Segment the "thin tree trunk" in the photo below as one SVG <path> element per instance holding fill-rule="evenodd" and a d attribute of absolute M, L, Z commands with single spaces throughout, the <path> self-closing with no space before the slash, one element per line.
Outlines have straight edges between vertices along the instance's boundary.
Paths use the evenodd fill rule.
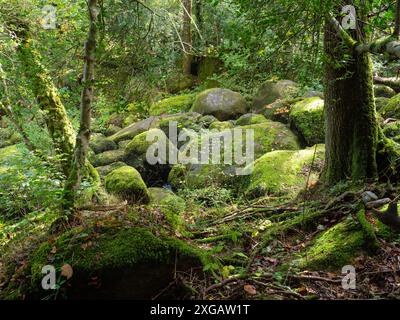
<path fill-rule="evenodd" d="M 90 138 L 91 116 L 91 109 L 93 97 L 94 85 L 94 78 L 95 56 L 97 37 L 97 18 L 99 11 L 98 0 L 89 0 L 88 4 L 88 8 L 90 20 L 90 25 L 86 43 L 85 44 L 85 60 L 83 72 L 83 77 L 82 81 L 83 87 L 81 95 L 81 105 L 80 128 L 77 137 L 71 171 L 66 187 L 66 193 L 72 203 L 77 189 L 79 189 L 83 178 L 87 178 L 91 175 L 88 171 L 88 165 L 87 156 Z"/>
<path fill-rule="evenodd" d="M 192 0 L 183 0 L 183 27 L 182 38 L 184 51 L 183 56 L 183 73 L 187 75 L 191 75 L 192 53 L 192 32 L 191 27 L 192 5 Z"/>

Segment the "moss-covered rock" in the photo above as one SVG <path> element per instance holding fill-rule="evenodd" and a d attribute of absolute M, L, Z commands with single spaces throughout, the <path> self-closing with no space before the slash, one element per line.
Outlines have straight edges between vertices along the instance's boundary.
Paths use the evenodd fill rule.
<path fill-rule="evenodd" d="M 255 124 L 266 122 L 267 120 L 265 116 L 261 114 L 260 114 L 249 113 L 242 116 L 238 119 L 236 120 L 235 125 L 240 126 Z"/>
<path fill-rule="evenodd" d="M 116 150 L 118 147 L 116 143 L 110 139 L 106 138 L 103 134 L 95 134 L 90 140 L 89 146 L 96 154 L 111 150 Z"/>
<path fill-rule="evenodd" d="M 262 114 L 268 119 L 275 121 L 278 121 L 286 124 L 289 123 L 289 113 L 292 106 L 293 105 L 292 100 L 280 99 L 278 99 L 272 103 L 264 106 L 258 111 Z"/>
<path fill-rule="evenodd" d="M 125 166 L 127 165 L 123 162 L 119 161 L 120 162 L 116 162 L 109 165 L 97 167 L 95 168 L 101 176 L 105 176 L 112 171 L 121 167 Z"/>
<path fill-rule="evenodd" d="M 375 98 L 376 111 L 377 110 L 379 112 L 387 105 L 390 99 L 388 98 L 382 97 L 379 97 Z"/>
<path fill-rule="evenodd" d="M 185 95 L 180 95 L 168 98 L 155 103 L 150 106 L 149 114 L 152 116 L 156 116 L 166 114 L 174 114 L 189 111 L 194 101 L 195 95 L 193 94 L 183 94 Z"/>
<path fill-rule="evenodd" d="M 118 126 L 111 124 L 109 125 L 108 125 L 104 133 L 107 137 L 115 134 L 121 130 L 122 130 L 122 128 Z"/>
<path fill-rule="evenodd" d="M 193 77 L 193 76 L 188 75 L 178 74 L 173 76 L 166 80 L 166 87 L 168 92 L 172 94 L 175 94 L 180 92 L 184 90 L 190 89 L 195 85 L 195 81 Z"/>
<path fill-rule="evenodd" d="M 183 129 L 190 129 L 195 131 L 199 131 L 203 126 L 203 125 L 200 121 L 202 118 L 201 114 L 194 112 L 186 112 L 188 113 L 183 113 L 172 115 L 166 116 L 161 118 L 158 124 L 158 128 L 162 130 L 169 138 L 169 129 L 173 122 L 176 122 L 177 130 L 178 135 Z"/>
<path fill-rule="evenodd" d="M 322 99 L 324 99 L 324 93 L 320 91 L 312 90 L 310 90 L 303 94 L 302 98 L 304 99 L 307 98 L 318 97 Z"/>
<path fill-rule="evenodd" d="M 162 291 L 174 277 L 175 271 L 190 272 L 192 268 L 200 268 L 210 260 L 209 255 L 205 252 L 191 246 L 180 240 L 164 235 L 155 235 L 149 230 L 137 227 L 133 228 L 115 227 L 89 228 L 77 227 L 58 237 L 51 242 L 45 242 L 32 254 L 30 262 L 30 275 L 32 279 L 32 288 L 31 297 L 38 298 L 48 296 L 49 292 L 41 289 L 42 267 L 51 264 L 59 271 L 64 264 L 69 264 L 73 270 L 73 276 L 59 291 L 58 298 L 71 299 L 150 299 Z M 52 248 L 56 248 L 56 254 Z"/>
<path fill-rule="evenodd" d="M 253 99 L 253 106 L 255 110 L 259 110 L 265 106 L 270 104 L 279 99 L 293 98 L 299 94 L 299 89 L 298 85 L 294 82 L 289 80 L 278 80 L 280 81 L 273 80 L 269 80 L 262 84 L 258 90 L 258 91 Z"/>
<path fill-rule="evenodd" d="M 306 251 L 301 259 L 296 262 L 301 269 L 322 270 L 335 270 L 351 263 L 351 262 L 358 254 L 363 253 L 366 242 L 365 234 L 358 224 L 350 219 L 348 219 L 339 223 L 327 230 L 317 237 L 311 245 Z"/>
<path fill-rule="evenodd" d="M 386 137 L 390 138 L 399 143 L 400 143 L 400 121 L 395 121 L 384 125 L 383 129 L 383 133 L 384 133 Z"/>
<path fill-rule="evenodd" d="M 115 134 L 108 138 L 117 143 L 123 140 L 126 140 L 134 138 L 137 135 L 157 126 L 159 121 L 159 117 L 155 117 L 153 116 L 148 118 L 132 124 L 127 127 L 126 127 L 119 131 Z"/>
<path fill-rule="evenodd" d="M 292 106 L 290 113 L 290 124 L 293 129 L 298 133 L 308 146 L 324 142 L 325 136 L 324 113 L 324 101 L 317 97 L 315 98 L 308 98 L 301 101 Z"/>
<path fill-rule="evenodd" d="M 211 115 L 215 116 L 219 120 L 225 120 L 234 119 L 241 115 L 246 113 L 247 109 L 247 103 L 241 94 L 228 89 L 216 88 L 214 89 L 209 89 L 202 92 L 196 96 L 192 109 L 193 112 L 197 112 L 204 115 Z"/>
<path fill-rule="evenodd" d="M 308 175 L 312 161 L 313 161 L 315 148 L 311 147 L 303 150 L 294 151 L 286 150 L 280 150 L 267 153 L 250 165 L 248 170 L 252 174 L 243 177 L 242 184 L 245 194 L 250 198 L 255 198 L 263 196 L 281 196 L 294 197 L 304 188 Z M 315 157 L 313 170 L 310 176 L 310 182 L 316 181 L 318 177 L 319 171 L 322 167 L 325 152 L 324 145 L 318 145 Z"/>
<path fill-rule="evenodd" d="M 194 156 L 197 161 L 185 166 L 175 165 L 172 169 L 168 178 L 169 183 L 176 188 L 182 187 L 195 188 L 203 187 L 206 185 L 235 187 L 235 178 L 239 174 L 238 170 L 244 169 L 244 165 L 236 165 L 235 156 L 235 152 L 236 148 L 241 148 L 241 154 L 244 158 L 248 142 L 253 144 L 254 152 L 252 155 L 246 155 L 256 159 L 268 152 L 279 149 L 296 150 L 300 148 L 297 138 L 284 124 L 267 120 L 268 121 L 262 123 L 238 127 L 234 128 L 243 130 L 241 135 L 235 135 L 232 129 L 204 132 L 197 140 L 193 140 L 179 150 L 187 156 L 186 150 L 191 150 L 191 143 L 198 143 L 198 154 Z M 203 144 L 209 146 L 209 150 L 208 163 L 200 162 L 203 148 Z M 226 150 L 227 146 L 220 140 L 229 141 L 225 139 L 226 135 L 232 137 L 231 150 Z M 247 141 L 247 131 L 252 129 L 254 141 Z M 231 161 L 225 161 L 225 152 L 231 155 Z M 213 148 L 218 140 L 221 148 L 214 150 Z M 252 158 L 243 160 L 248 163 L 252 162 Z M 219 159 L 218 163 L 213 163 L 211 159 Z"/>
<path fill-rule="evenodd" d="M 249 129 L 254 131 L 254 158 L 256 159 L 268 152 L 276 150 L 296 150 L 300 149 L 299 141 L 295 134 L 285 125 L 279 122 L 269 121 L 261 123 L 251 125 L 236 127 L 245 130 Z"/>
<path fill-rule="evenodd" d="M 201 82 L 205 81 L 212 76 L 220 71 L 223 65 L 223 61 L 220 59 L 216 57 L 207 56 L 205 57 L 201 57 L 198 67 L 198 77 Z"/>
<path fill-rule="evenodd" d="M 184 232 L 185 227 L 185 223 L 182 216 L 186 208 L 186 204 L 184 200 L 180 197 L 176 195 L 170 190 L 163 188 L 149 188 L 150 204 L 151 206 L 159 208 L 164 214 L 167 220 L 176 231 Z"/>
<path fill-rule="evenodd" d="M 234 128 L 234 126 L 232 122 L 228 121 L 214 121 L 209 127 L 209 129 L 214 130 L 222 131 L 223 130 L 230 129 Z"/>
<path fill-rule="evenodd" d="M 104 166 L 120 161 L 124 161 L 125 159 L 125 153 L 123 149 L 118 149 L 116 150 L 111 150 L 100 153 L 94 156 L 91 160 L 93 166 L 97 167 Z"/>
<path fill-rule="evenodd" d="M 218 119 L 211 115 L 204 115 L 206 116 L 202 116 L 198 121 L 201 126 L 205 128 L 209 128 L 210 125 L 214 122 L 218 121 Z"/>
<path fill-rule="evenodd" d="M 125 162 L 137 169 L 145 180 L 152 185 L 165 181 L 168 175 L 170 168 L 169 163 L 169 150 L 174 147 L 168 138 L 162 130 L 155 128 L 137 135 L 128 144 L 125 148 Z M 156 143 L 159 143 L 165 145 L 165 154 L 154 152 L 151 153 L 157 163 L 153 163 L 149 162 L 148 155 L 151 151 L 150 147 Z"/>
<path fill-rule="evenodd" d="M 375 97 L 381 97 L 390 98 L 396 95 L 396 93 L 391 87 L 383 85 L 374 85 L 374 89 Z"/>
<path fill-rule="evenodd" d="M 131 203 L 148 203 L 150 199 L 147 187 L 142 178 L 140 174 L 135 168 L 128 166 L 124 166 L 110 172 L 105 178 L 105 186 L 107 191 L 112 194 L 118 195 L 127 200 Z"/>
<path fill-rule="evenodd" d="M 400 119 L 400 94 L 398 94 L 389 99 L 388 103 L 380 110 L 380 114 L 385 118 L 393 118 Z"/>

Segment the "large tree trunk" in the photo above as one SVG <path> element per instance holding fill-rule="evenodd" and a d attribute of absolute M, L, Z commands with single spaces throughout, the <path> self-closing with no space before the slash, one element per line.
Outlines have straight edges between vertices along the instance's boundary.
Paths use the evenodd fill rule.
<path fill-rule="evenodd" d="M 88 6 L 90 21 L 90 26 L 86 43 L 85 44 L 85 60 L 83 74 L 83 87 L 81 97 L 81 105 L 80 128 L 77 137 L 71 172 L 65 189 L 66 198 L 71 206 L 73 204 L 76 190 L 80 188 L 81 182 L 83 178 L 90 178 L 91 174 L 88 170 L 90 165 L 87 160 L 87 156 L 89 145 L 91 121 L 91 107 L 93 98 L 94 84 L 94 78 L 95 56 L 97 37 L 97 18 L 99 11 L 97 0 L 89 0 Z"/>
<path fill-rule="evenodd" d="M 191 28 L 192 4 L 192 0 L 183 0 L 183 25 L 182 38 L 184 51 L 183 54 L 183 73 L 187 75 L 191 75 L 192 53 L 192 32 Z"/>
<path fill-rule="evenodd" d="M 375 179 L 378 173 L 376 157 L 379 131 L 375 111 L 372 69 L 370 55 L 367 51 L 360 53 L 353 49 L 347 49 L 331 23 L 326 22 L 324 43 L 327 60 L 325 74 L 325 105 L 326 127 L 326 163 L 324 173 L 324 177 L 327 183 L 332 184 L 350 177 L 353 181 Z M 353 32 L 354 39 L 360 39 L 360 32 L 362 35 L 363 26 L 359 25 L 359 32 Z"/>

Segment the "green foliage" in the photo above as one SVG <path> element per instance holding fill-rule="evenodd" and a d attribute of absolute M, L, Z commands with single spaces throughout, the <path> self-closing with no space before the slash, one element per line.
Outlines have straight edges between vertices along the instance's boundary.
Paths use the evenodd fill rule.
<path fill-rule="evenodd" d="M 50 207 L 56 207 L 60 202 L 60 197 L 62 193 L 64 176 L 60 173 L 58 168 L 50 162 L 50 157 L 46 163 L 21 146 L 17 145 L 1 149 L 0 164 L 0 217 L 11 218 L 21 217 L 31 212 L 38 212 Z"/>
<path fill-rule="evenodd" d="M 229 204 L 233 202 L 233 196 L 232 191 L 221 187 L 208 186 L 210 187 L 195 189 L 183 189 L 178 193 L 181 197 L 186 199 L 190 199 L 196 203 L 201 206 L 208 207 L 220 207 Z"/>

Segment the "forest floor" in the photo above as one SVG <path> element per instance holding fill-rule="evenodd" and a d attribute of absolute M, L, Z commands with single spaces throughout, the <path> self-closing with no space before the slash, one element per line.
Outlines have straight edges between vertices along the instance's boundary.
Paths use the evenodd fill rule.
<path fill-rule="evenodd" d="M 198 272 L 176 271 L 168 284 L 148 298 L 157 299 L 173 298 L 178 299 L 205 299 L 209 300 L 242 299 L 289 299 L 302 300 L 325 299 L 397 299 L 400 295 L 399 281 L 400 271 L 400 260 L 399 237 L 376 234 L 377 247 L 371 250 L 366 242 L 351 252 L 349 263 L 355 268 L 355 289 L 347 289 L 343 287 L 343 280 L 346 275 L 338 266 L 337 261 L 328 259 L 324 267 L 300 268 L 296 262 L 302 259 L 307 261 L 307 248 L 311 247 L 324 232 L 346 221 L 358 220 L 356 215 L 360 197 L 364 189 L 357 191 L 346 191 L 333 198 L 326 196 L 318 185 L 291 202 L 271 204 L 271 199 L 241 206 L 232 204 L 217 208 L 197 208 L 185 214 L 185 219 L 190 231 L 190 236 L 183 235 L 169 226 L 162 212 L 142 206 L 132 208 L 125 203 L 111 206 L 95 207 L 77 211 L 74 220 L 68 227 L 87 229 L 91 225 L 95 225 L 100 231 L 102 226 L 121 228 L 141 226 L 159 235 L 160 226 L 164 226 L 168 234 L 192 245 L 212 253 L 213 258 L 220 264 L 219 272 Z M 45 219 L 37 217 L 6 228 L 7 232 L 2 240 L 11 239 L 5 247 L 7 254 L 3 252 L 0 262 L 0 290 L 5 289 L 12 283 L 19 288 L 29 287 L 31 280 L 27 273 L 30 267 L 29 257 L 39 244 L 45 242 L 54 243 L 59 234 L 50 235 L 45 231 L 52 220 L 50 216 Z M 81 246 L 93 246 L 98 236 L 91 236 Z M 366 210 L 366 218 L 373 226 L 377 224 L 372 213 Z M 333 242 L 333 251 L 344 249 Z M 369 186 L 369 190 L 373 189 L 377 186 Z M 133 211 L 139 214 L 132 217 Z M 384 190 L 383 185 L 377 189 Z M 52 250 L 60 250 L 54 246 Z M 10 265 L 13 269 L 10 274 Z"/>

